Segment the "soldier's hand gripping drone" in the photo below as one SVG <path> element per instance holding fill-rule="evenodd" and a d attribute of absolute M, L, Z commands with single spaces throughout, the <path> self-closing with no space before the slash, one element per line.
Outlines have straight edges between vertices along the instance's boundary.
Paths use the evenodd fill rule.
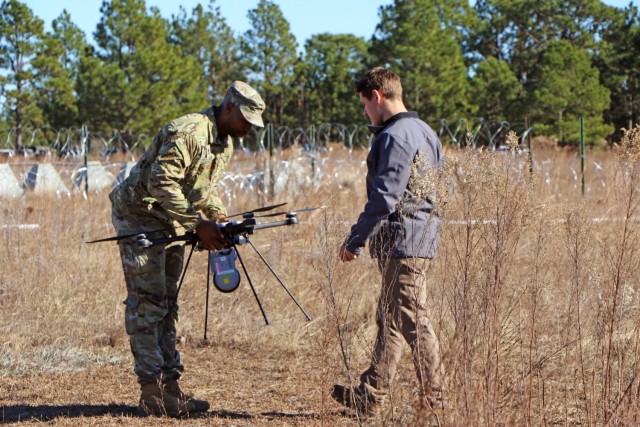
<path fill-rule="evenodd" d="M 292 294 L 282 280 L 252 242 L 249 237 L 254 231 L 269 228 L 293 225 L 298 223 L 297 214 L 301 212 L 310 211 L 323 208 L 308 208 L 290 211 L 256 215 L 256 213 L 268 211 L 287 204 L 269 206 L 238 214 L 228 216 L 227 218 L 242 216 L 242 221 L 230 221 L 217 224 L 226 242 L 226 248 L 216 251 L 209 251 L 207 277 L 207 289 L 205 307 L 205 317 L 204 338 L 207 339 L 209 289 L 212 273 L 214 286 L 220 291 L 226 293 L 235 291 L 240 285 L 240 274 L 236 267 L 236 260 L 240 261 L 241 266 L 267 325 L 270 323 L 237 247 L 239 245 L 249 244 L 268 268 L 308 320 L 312 319 Z M 194 250 L 204 250 L 201 240 L 195 232 L 189 232 L 179 236 L 155 238 L 150 238 L 149 235 L 166 230 L 153 230 L 147 232 L 129 235 L 117 236 L 86 242 L 91 243 L 132 239 L 138 245 L 145 248 L 155 245 L 181 241 L 192 246 L 184 268 L 178 288 L 178 294 L 181 287 Z M 258 223 L 255 218 L 284 216 L 284 219 L 278 221 Z"/>

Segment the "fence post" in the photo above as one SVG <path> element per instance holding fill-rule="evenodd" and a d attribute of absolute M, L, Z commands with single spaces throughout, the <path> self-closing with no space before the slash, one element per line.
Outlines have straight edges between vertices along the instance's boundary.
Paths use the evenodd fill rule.
<path fill-rule="evenodd" d="M 82 144 L 84 156 L 85 179 L 84 196 L 86 198 L 88 198 L 89 190 L 88 155 L 89 148 L 88 141 L 88 137 L 89 133 L 86 125 L 82 125 L 81 130 L 82 140 Z"/>
<path fill-rule="evenodd" d="M 267 138 L 269 151 L 268 168 L 268 186 L 267 193 L 268 195 L 267 200 L 274 200 L 275 182 L 276 175 L 274 169 L 274 127 L 272 122 L 267 125 Z"/>
<path fill-rule="evenodd" d="M 311 163 L 311 173 L 312 181 L 315 182 L 316 170 L 316 162 L 317 146 L 315 126 L 311 123 L 310 130 L 310 141 Z"/>
<path fill-rule="evenodd" d="M 580 133 L 580 156 L 581 178 L 581 190 L 583 197 L 585 193 L 585 152 L 584 129 L 584 121 L 582 115 L 579 119 Z"/>
<path fill-rule="evenodd" d="M 267 140 L 269 152 L 270 157 L 273 157 L 273 149 L 274 151 L 273 144 L 273 124 L 269 123 L 266 130 L 267 132 Z"/>
<path fill-rule="evenodd" d="M 531 143 L 530 129 L 529 118 L 525 116 L 525 128 L 527 143 L 529 159 L 529 174 L 533 174 L 534 170 L 533 161 L 533 157 Z"/>

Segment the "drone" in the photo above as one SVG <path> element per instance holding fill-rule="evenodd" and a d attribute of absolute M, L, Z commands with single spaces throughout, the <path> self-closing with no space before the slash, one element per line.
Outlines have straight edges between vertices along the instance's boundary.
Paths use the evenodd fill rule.
<path fill-rule="evenodd" d="M 243 271 L 262 314 L 266 325 L 271 324 L 260 300 L 237 246 L 249 244 L 260 258 L 304 315 L 309 322 L 312 318 L 293 295 L 273 268 L 249 238 L 257 230 L 298 224 L 297 213 L 312 211 L 325 208 L 325 206 L 262 214 L 287 204 L 286 202 L 226 216 L 227 218 L 242 217 L 242 221 L 228 221 L 217 224 L 227 243 L 227 247 L 221 250 L 209 251 L 207 274 L 207 283 L 205 307 L 204 339 L 207 340 L 208 313 L 210 286 L 211 281 L 217 290 L 223 293 L 230 293 L 238 289 L 241 282 L 241 277 L 236 265 L 236 260 L 240 262 Z M 111 237 L 90 241 L 85 243 L 94 243 L 130 239 L 140 247 L 144 248 L 176 242 L 184 242 L 192 247 L 184 267 L 177 292 L 181 289 L 193 252 L 204 250 L 202 243 L 195 232 L 188 232 L 180 236 L 149 238 L 151 234 L 168 230 L 160 229 L 138 233 Z M 281 220 L 269 222 L 258 222 L 256 218 L 277 217 L 284 216 Z"/>

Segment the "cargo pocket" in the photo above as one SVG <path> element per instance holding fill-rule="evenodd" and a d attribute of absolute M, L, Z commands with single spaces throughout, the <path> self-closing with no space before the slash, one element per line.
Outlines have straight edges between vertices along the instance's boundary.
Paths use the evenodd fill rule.
<path fill-rule="evenodd" d="M 137 329 L 137 323 L 138 315 L 137 308 L 139 304 L 139 297 L 135 294 L 130 293 L 127 298 L 123 303 L 125 304 L 125 327 L 127 335 L 134 335 Z"/>
<path fill-rule="evenodd" d="M 124 270 L 126 275 L 133 276 L 154 276 L 164 270 L 164 260 L 162 256 L 164 249 L 161 245 L 153 246 L 149 248 L 140 248 L 131 243 L 123 243 L 121 246 L 121 257 Z"/>

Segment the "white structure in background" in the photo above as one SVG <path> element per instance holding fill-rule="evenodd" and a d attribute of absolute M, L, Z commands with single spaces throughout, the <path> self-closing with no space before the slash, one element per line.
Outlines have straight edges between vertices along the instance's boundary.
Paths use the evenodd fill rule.
<path fill-rule="evenodd" d="M 70 195 L 69 191 L 51 163 L 43 163 L 41 164 L 34 164 L 26 175 L 23 182 L 23 186 L 26 190 L 30 190 L 38 194 L 51 193 L 55 193 L 59 196 L 62 194 Z"/>
<path fill-rule="evenodd" d="M 18 197 L 22 196 L 24 192 L 10 167 L 8 164 L 0 164 L 0 197 Z"/>
<path fill-rule="evenodd" d="M 89 161 L 86 168 L 82 167 L 76 173 L 73 178 L 74 188 L 84 192 L 84 185 L 87 174 L 89 179 L 88 186 L 90 192 L 100 192 L 106 188 L 111 188 L 115 179 L 113 175 L 107 171 L 100 161 Z"/>
<path fill-rule="evenodd" d="M 98 161 L 89 161 L 86 168 L 78 164 L 60 164 L 55 167 L 48 163 L 14 165 L 0 164 L 0 196 L 20 197 L 27 191 L 38 193 L 53 193 L 71 195 L 69 188 L 75 193 L 85 193 L 85 180 L 88 175 L 88 188 L 90 193 L 104 193 L 127 178 L 136 162 L 126 162 L 102 163 Z M 241 172 L 226 171 L 221 182 L 221 192 L 230 200 L 238 189 L 245 191 L 256 191 L 262 194 L 273 192 L 274 197 L 291 197 L 308 187 L 317 187 L 321 182 L 324 175 L 325 161 L 321 158 L 314 159 L 308 156 L 299 157 L 275 162 L 261 162 L 257 164 L 253 161 L 247 163 Z M 14 172 L 16 167 L 22 168 L 22 173 Z"/>

